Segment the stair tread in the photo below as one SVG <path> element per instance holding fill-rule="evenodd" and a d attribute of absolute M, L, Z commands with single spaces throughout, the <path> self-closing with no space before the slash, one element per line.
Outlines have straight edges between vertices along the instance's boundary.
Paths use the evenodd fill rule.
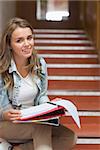
<path fill-rule="evenodd" d="M 42 40 L 40 39 L 44 40 L 48 39 L 49 40 L 59 40 L 57 39 L 62 40 L 77 40 L 75 39 L 83 41 L 85 40 L 88 40 L 88 37 L 76 37 L 78 38 L 72 37 L 60 37 L 62 38 L 58 37 L 52 37 L 54 38 L 50 37 L 35 37 L 35 40 Z"/>
<path fill-rule="evenodd" d="M 88 81 L 82 80 L 84 81 L 80 80 L 82 81 L 76 80 L 78 81 L 74 80 L 66 80 L 68 81 L 64 80 L 57 80 L 59 81 L 55 80 L 49 80 L 48 82 L 49 86 L 48 84 L 49 91 L 51 89 L 60 89 L 58 90 L 63 89 L 63 90 L 66 89 L 71 89 L 72 90 L 76 89 L 79 90 L 79 89 L 83 90 L 81 89 L 86 90 L 99 90 L 100 88 L 100 81 Z"/>
<path fill-rule="evenodd" d="M 48 75 L 51 76 L 57 75 L 58 76 L 78 76 L 76 75 L 83 76 L 100 76 L 100 69 L 96 68 L 72 68 L 74 69 L 68 68 L 47 68 L 48 70 Z"/>
<path fill-rule="evenodd" d="M 85 145 L 96 145 L 100 146 L 100 138 L 98 136 L 97 138 L 91 137 L 83 138 L 85 137 L 77 137 L 77 145 L 81 145 L 82 147 L 83 143 Z"/>
<path fill-rule="evenodd" d="M 78 144 L 72 149 L 75 150 L 100 150 L 100 144 Z"/>
<path fill-rule="evenodd" d="M 73 130 L 77 133 L 78 137 L 100 137 L 100 125 L 99 127 L 100 123 L 100 116 L 80 116 L 81 124 L 81 128 L 79 129 L 75 123 L 74 122 L 74 121 L 71 116 L 64 116 L 66 117 L 61 117 L 60 119 L 60 123 L 69 128 Z"/>
<path fill-rule="evenodd" d="M 64 43 L 44 43 L 40 42 L 42 43 L 35 43 L 35 46 L 84 46 L 82 47 L 87 46 L 92 46 L 92 44 L 90 43 L 66 43 L 68 42 Z"/>
<path fill-rule="evenodd" d="M 71 76 L 72 75 L 68 76 L 63 75 L 65 76 L 60 76 L 54 75 L 56 76 L 48 76 L 48 80 L 73 80 L 84 81 L 82 80 L 89 81 L 98 81 L 96 80 L 100 81 L 100 76 L 78 76 L 80 75 L 73 76 L 75 75 Z"/>
<path fill-rule="evenodd" d="M 81 33 L 81 34 L 86 32 L 82 29 L 77 29 L 79 30 L 75 29 L 34 29 L 34 32 L 37 33 L 79 33 L 77 34 Z"/>
<path fill-rule="evenodd" d="M 50 55 L 46 54 L 41 54 L 38 56 L 40 56 L 44 58 L 98 58 L 98 55 L 96 54 L 48 54 Z"/>
<path fill-rule="evenodd" d="M 62 63 L 69 64 L 97 64 L 98 63 L 98 59 L 96 58 L 44 58 L 47 63 L 49 64 L 53 63 L 54 64 L 58 64 L 56 63 L 60 64 L 64 64 Z"/>
<path fill-rule="evenodd" d="M 77 68 L 89 68 L 87 69 L 94 68 L 100 68 L 100 64 L 64 64 L 66 63 L 60 64 L 56 64 L 58 63 L 54 64 L 50 63 L 52 64 L 47 64 L 48 69 L 49 68 L 53 67 L 51 68 L 72 68 L 70 69 L 74 68 L 72 69 Z"/>
<path fill-rule="evenodd" d="M 77 108 L 77 109 L 83 111 L 81 110 L 86 111 L 100 111 L 100 106 L 97 104 L 100 104 L 100 96 L 91 96 L 93 95 L 89 96 L 84 96 L 76 95 L 78 96 L 74 95 L 67 95 L 67 94 L 64 96 L 59 94 L 55 95 L 51 94 L 53 95 L 48 95 L 50 99 L 51 100 L 52 100 L 58 97 L 59 98 L 60 98 L 71 101 L 73 103 L 74 103 Z M 92 105 L 89 105 L 90 104 Z"/>
<path fill-rule="evenodd" d="M 45 49 L 52 50 L 58 50 L 56 51 L 65 50 L 74 50 L 72 51 L 76 50 L 79 50 L 80 48 L 80 52 L 82 50 L 94 50 L 96 49 L 92 46 L 35 46 L 34 48 L 37 50 L 47 50 Z"/>
<path fill-rule="evenodd" d="M 74 50 L 65 50 L 67 51 L 63 50 L 58 50 L 60 51 L 54 50 L 47 50 L 49 49 L 42 50 L 38 49 L 40 50 L 37 50 L 39 54 L 48 54 L 49 57 L 49 54 L 97 54 L 96 50 L 79 50 L 79 49 L 72 51 Z"/>
<path fill-rule="evenodd" d="M 41 44 L 39 43 L 46 45 L 44 44 L 49 44 L 47 43 L 52 44 L 84 44 L 89 43 L 87 44 L 91 44 L 93 43 L 89 40 L 79 40 L 75 39 L 77 40 L 73 39 L 72 40 L 64 39 L 66 40 L 62 39 L 64 40 L 60 39 L 50 39 L 52 40 L 44 39 L 46 40 L 42 39 L 35 39 L 34 43 L 35 41 L 35 46 L 37 44 Z"/>

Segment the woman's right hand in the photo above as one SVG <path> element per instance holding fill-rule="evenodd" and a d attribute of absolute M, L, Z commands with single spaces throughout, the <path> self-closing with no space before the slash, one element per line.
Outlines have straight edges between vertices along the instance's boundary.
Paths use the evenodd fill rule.
<path fill-rule="evenodd" d="M 12 121 L 14 121 L 20 118 L 21 117 L 21 113 L 20 110 L 13 109 L 9 109 L 9 110 L 3 112 L 3 120 Z"/>

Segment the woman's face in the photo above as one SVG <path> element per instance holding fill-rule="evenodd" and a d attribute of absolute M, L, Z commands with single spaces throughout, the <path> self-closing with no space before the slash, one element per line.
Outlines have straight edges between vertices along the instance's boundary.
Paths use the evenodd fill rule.
<path fill-rule="evenodd" d="M 11 45 L 13 57 L 16 59 L 22 59 L 20 60 L 24 59 L 24 60 L 28 58 L 32 55 L 34 43 L 33 36 L 31 29 L 27 27 L 25 28 L 23 28 L 19 27 L 15 29 L 12 34 L 11 39 Z"/>

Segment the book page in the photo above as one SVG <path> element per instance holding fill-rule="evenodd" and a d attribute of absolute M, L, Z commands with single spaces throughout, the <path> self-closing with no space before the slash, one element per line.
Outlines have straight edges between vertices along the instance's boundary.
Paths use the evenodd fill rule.
<path fill-rule="evenodd" d="M 43 103 L 45 104 L 39 104 L 41 105 L 34 106 L 24 109 L 21 110 L 21 118 L 19 119 L 24 119 L 27 118 L 25 119 L 38 116 L 42 114 L 47 113 L 50 111 L 55 109 L 59 107 L 56 105 L 52 105 L 48 103 Z"/>
<path fill-rule="evenodd" d="M 80 125 L 80 121 L 77 109 L 75 105 L 71 102 L 68 100 L 60 99 L 56 101 L 51 100 L 53 101 L 51 102 L 54 103 L 58 105 L 63 106 L 70 114 L 76 123 L 79 128 L 82 127 Z M 66 115 L 67 117 L 67 112 Z"/>

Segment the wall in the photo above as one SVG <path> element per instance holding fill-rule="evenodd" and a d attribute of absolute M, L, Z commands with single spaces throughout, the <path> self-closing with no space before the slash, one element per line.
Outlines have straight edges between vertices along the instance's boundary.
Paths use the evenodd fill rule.
<path fill-rule="evenodd" d="M 81 1 L 81 6 L 80 4 L 81 12 L 80 10 L 81 21 L 82 25 L 87 32 L 89 36 L 95 45 L 96 47 L 96 49 L 100 57 L 100 1 Z"/>
<path fill-rule="evenodd" d="M 0 0 L 0 33 L 2 33 L 2 31 L 5 25 L 9 19 L 15 16 L 16 12 L 16 2 L 14 1 L 7 1 L 3 0 L 5 1 L 1 0 L 3 1 Z"/>
<path fill-rule="evenodd" d="M 98 53 L 99 53 L 99 58 L 100 58 L 100 1 L 98 1 L 98 3 L 97 3 L 97 42 L 96 42 L 96 46 L 98 50 Z M 100 59 L 99 60 L 100 60 Z"/>
<path fill-rule="evenodd" d="M 96 21 L 97 17 L 97 11 L 96 13 L 97 9 L 97 6 L 95 1 L 85 1 L 85 7 L 84 20 L 83 19 L 84 23 L 85 26 L 84 26 L 86 30 L 87 30 L 89 34 L 92 38 L 94 42 L 95 44 L 96 42 L 96 38 L 94 37 L 96 37 L 97 23 Z"/>

